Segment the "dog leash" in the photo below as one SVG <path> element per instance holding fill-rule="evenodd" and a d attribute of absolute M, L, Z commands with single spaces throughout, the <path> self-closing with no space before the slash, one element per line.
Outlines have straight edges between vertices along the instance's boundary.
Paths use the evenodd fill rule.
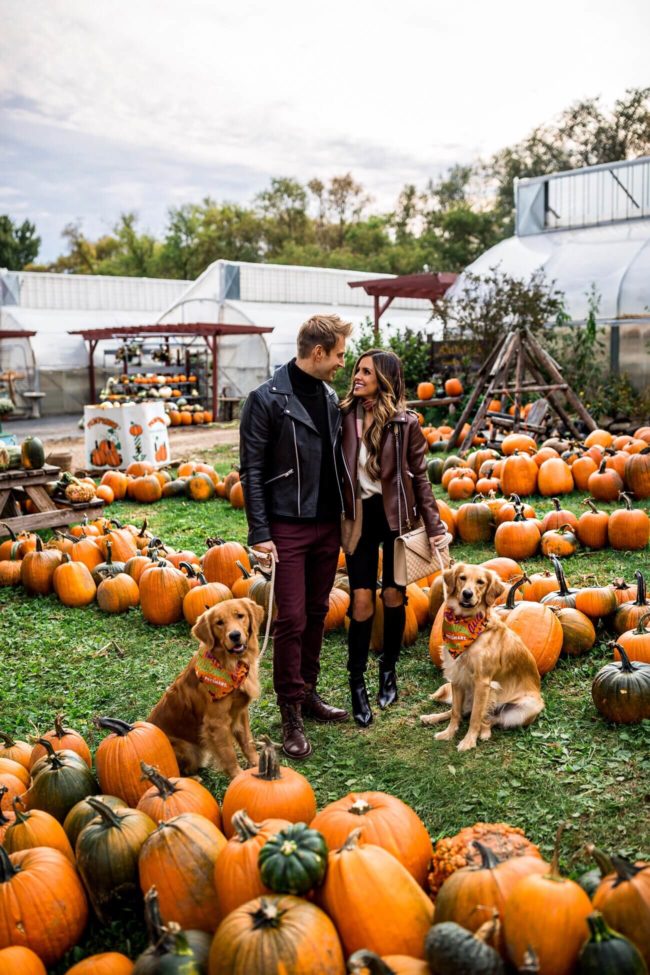
<path fill-rule="evenodd" d="M 447 602 L 448 594 L 444 578 L 444 573 L 451 565 L 453 561 L 450 559 L 449 565 L 445 567 L 437 545 L 432 546 L 435 558 L 441 570 L 441 575 L 443 594 L 443 599 L 445 603 Z M 448 549 L 454 537 L 447 531 L 445 538 Z"/>
<path fill-rule="evenodd" d="M 276 569 L 276 562 L 271 553 L 257 551 L 251 548 L 251 552 L 260 563 L 268 561 L 271 557 L 271 567 L 270 590 L 269 598 L 267 606 L 267 617 L 265 633 L 262 647 L 260 651 L 259 658 L 263 657 L 266 651 L 270 636 L 270 630 L 273 616 L 274 596 Z"/>

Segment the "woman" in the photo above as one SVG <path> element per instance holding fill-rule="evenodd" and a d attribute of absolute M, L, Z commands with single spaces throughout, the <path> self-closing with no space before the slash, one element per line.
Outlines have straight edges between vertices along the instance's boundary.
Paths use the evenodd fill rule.
<path fill-rule="evenodd" d="M 405 409 L 403 372 L 400 358 L 391 351 L 372 349 L 360 355 L 355 366 L 352 387 L 341 404 L 343 440 L 345 517 L 343 540 L 350 585 L 351 603 L 348 642 L 348 667 L 354 720 L 365 728 L 373 721 L 364 678 L 369 652 L 377 584 L 379 546 L 383 544 L 382 595 L 384 606 L 383 650 L 380 660 L 378 704 L 383 710 L 397 699 L 396 668 L 405 622 L 405 589 L 396 584 L 393 575 L 393 549 L 395 538 L 424 522 L 432 545 L 436 546 L 444 564 L 448 563 L 448 537 L 426 475 L 426 443 L 415 414 Z"/>

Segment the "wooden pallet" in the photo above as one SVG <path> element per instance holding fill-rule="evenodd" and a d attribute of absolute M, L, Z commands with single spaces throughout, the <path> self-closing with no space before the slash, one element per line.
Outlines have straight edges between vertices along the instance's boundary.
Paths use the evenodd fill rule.
<path fill-rule="evenodd" d="M 45 465 L 41 468 L 33 470 L 20 469 L 7 471 L 0 473 L 0 537 L 9 534 L 9 528 L 15 532 L 60 527 L 82 520 L 85 515 L 96 516 L 105 504 L 100 498 L 90 502 L 75 503 L 67 501 L 55 503 L 47 492 L 46 485 L 60 476 L 60 469 L 51 465 Z M 32 501 L 37 510 L 31 514 L 23 514 L 19 501 L 26 496 Z M 62 509 L 58 504 L 65 504 Z"/>

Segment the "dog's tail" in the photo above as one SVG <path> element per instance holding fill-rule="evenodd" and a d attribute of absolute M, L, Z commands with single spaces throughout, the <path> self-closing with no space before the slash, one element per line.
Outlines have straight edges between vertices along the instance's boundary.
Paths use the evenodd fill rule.
<path fill-rule="evenodd" d="M 534 721 L 544 708 L 544 703 L 541 697 L 532 694 L 523 696 L 516 701 L 498 706 L 493 713 L 493 725 L 503 728 L 525 727 Z"/>

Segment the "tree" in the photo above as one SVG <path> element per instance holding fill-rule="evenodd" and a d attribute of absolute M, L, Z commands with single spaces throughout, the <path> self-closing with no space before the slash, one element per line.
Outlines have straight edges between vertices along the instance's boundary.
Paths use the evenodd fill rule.
<path fill-rule="evenodd" d="M 272 256 L 281 249 L 286 240 L 301 244 L 305 242 L 309 226 L 307 207 L 308 198 L 306 189 L 295 179 L 283 177 L 281 178 L 272 178 L 270 188 L 258 194 L 255 198 L 260 212 L 265 218 L 265 235 L 269 255 Z"/>
<path fill-rule="evenodd" d="M 36 226 L 26 219 L 19 225 L 12 220 L 8 215 L 0 215 L 0 266 L 12 270 L 21 270 L 27 265 L 33 262 L 37 256 L 42 239 L 36 234 Z"/>

